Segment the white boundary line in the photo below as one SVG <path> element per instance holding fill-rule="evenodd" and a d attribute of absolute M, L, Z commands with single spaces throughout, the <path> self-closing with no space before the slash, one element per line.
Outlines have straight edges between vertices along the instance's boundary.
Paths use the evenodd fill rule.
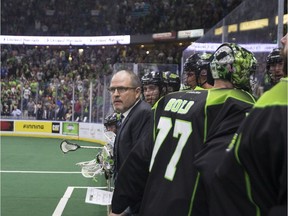
<path fill-rule="evenodd" d="M 1 170 L 0 173 L 23 173 L 38 174 L 78 174 L 82 172 L 74 172 L 70 171 L 72 172 L 62 171 L 17 171 L 17 170 L 15 171 Z"/>
<path fill-rule="evenodd" d="M 72 186 L 68 186 L 63 196 L 60 200 L 57 206 L 52 215 L 53 216 L 61 216 L 64 210 L 66 205 L 74 190 L 75 189 L 81 189 L 96 188 L 103 189 L 107 188 L 107 186 L 99 187 L 90 187 Z M 78 174 L 82 172 L 76 172 L 58 171 L 22 171 L 18 170 L 13 171 L 7 170 L 0 170 L 0 173 L 10 173 L 15 174 L 19 173 L 38 174 Z"/>
<path fill-rule="evenodd" d="M 53 216 L 61 216 L 64 209 L 74 189 L 74 187 L 70 187 L 70 185 L 66 190 L 66 191 L 63 196 L 60 200 L 57 206 L 52 215 Z"/>
<path fill-rule="evenodd" d="M 74 189 L 76 188 L 77 189 L 86 189 L 91 187 L 82 187 L 68 186 L 63 196 L 60 200 L 57 206 L 52 215 L 53 216 L 61 216 L 63 212 L 68 201 L 72 194 Z M 108 188 L 106 187 L 92 187 L 95 188 Z"/>

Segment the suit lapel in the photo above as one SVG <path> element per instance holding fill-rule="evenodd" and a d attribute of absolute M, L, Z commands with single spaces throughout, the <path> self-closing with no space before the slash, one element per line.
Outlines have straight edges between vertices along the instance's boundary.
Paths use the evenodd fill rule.
<path fill-rule="evenodd" d="M 118 156 L 119 149 L 120 144 L 121 146 L 119 139 L 120 135 L 121 137 L 122 132 L 125 127 L 125 126 L 133 113 L 134 112 L 136 107 L 140 105 L 142 102 L 143 101 L 139 101 L 131 110 L 127 116 L 125 118 L 117 132 L 117 133 L 114 146 L 114 150 L 116 157 L 116 166 L 118 166 L 117 163 L 118 163 L 117 160 L 119 160 L 119 154 Z"/>

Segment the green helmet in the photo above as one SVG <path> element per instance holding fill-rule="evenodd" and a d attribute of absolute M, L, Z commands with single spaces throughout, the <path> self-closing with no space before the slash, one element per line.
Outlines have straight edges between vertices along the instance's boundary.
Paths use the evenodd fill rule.
<path fill-rule="evenodd" d="M 162 73 L 164 82 L 167 86 L 167 88 L 170 87 L 174 90 L 172 91 L 179 91 L 181 83 L 180 79 L 178 75 L 179 74 L 173 73 L 170 71 L 166 71 Z"/>
<path fill-rule="evenodd" d="M 107 115 L 104 120 L 104 126 L 106 127 L 112 125 L 117 125 L 120 119 L 120 115 L 118 113 L 114 112 L 114 113 Z"/>
<path fill-rule="evenodd" d="M 240 46 L 236 44 L 232 43 L 224 43 L 218 47 L 213 56 L 212 60 L 210 64 L 211 72 L 214 79 L 222 79 L 230 81 L 234 86 L 236 88 L 251 92 L 250 80 L 252 75 L 255 73 L 257 61 L 255 57 L 251 52 Z"/>
<path fill-rule="evenodd" d="M 156 71 L 150 71 L 146 73 L 141 77 L 141 81 L 142 85 L 146 85 L 153 84 L 159 86 L 159 88 L 162 88 L 164 84 L 163 78 L 162 76 L 162 72 Z"/>

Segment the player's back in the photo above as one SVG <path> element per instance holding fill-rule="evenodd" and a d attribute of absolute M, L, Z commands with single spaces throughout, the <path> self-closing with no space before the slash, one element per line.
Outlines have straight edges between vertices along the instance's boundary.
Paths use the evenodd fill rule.
<path fill-rule="evenodd" d="M 234 97 L 246 97 L 246 93 L 241 91 L 226 89 L 214 89 L 212 90 L 202 90 L 172 93 L 161 99 L 154 107 L 155 111 L 154 116 L 154 146 L 150 166 L 150 174 L 146 186 L 143 199 L 141 206 L 140 215 L 150 216 L 171 215 L 189 215 L 190 208 L 190 204 L 193 198 L 193 191 L 195 186 L 197 186 L 197 177 L 198 173 L 193 166 L 194 156 L 199 152 L 211 130 L 211 125 L 217 125 L 217 121 L 224 119 L 218 117 L 222 109 L 230 99 L 234 100 Z M 252 100 L 248 94 L 246 100 Z"/>
<path fill-rule="evenodd" d="M 233 141 L 223 160 L 216 169 L 211 188 L 211 197 L 210 208 L 214 215 L 218 216 L 231 215 L 244 215 L 246 216 L 259 214 L 257 215 L 287 215 L 287 108 L 288 104 L 287 99 L 288 78 L 282 80 L 271 89 L 263 94 L 254 106 L 249 115 L 239 129 L 237 136 Z"/>

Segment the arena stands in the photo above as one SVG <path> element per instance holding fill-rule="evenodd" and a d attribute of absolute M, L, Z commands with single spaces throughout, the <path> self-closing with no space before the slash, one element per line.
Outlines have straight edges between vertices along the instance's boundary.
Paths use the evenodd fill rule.
<path fill-rule="evenodd" d="M 102 98 L 105 81 L 113 72 L 113 67 L 116 63 L 127 64 L 171 64 L 175 65 L 179 64 L 180 55 L 185 47 L 171 45 L 163 47 L 160 44 L 157 49 L 150 49 L 149 55 L 144 48 L 140 46 L 114 46 L 74 47 L 71 46 L 59 47 L 16 45 L 1 45 L 1 95 L 2 107 L 1 115 L 4 117 L 10 117 L 15 105 L 23 111 L 21 117 L 52 120 L 83 120 L 87 115 L 89 107 L 89 87 L 90 81 L 94 80 L 93 95 L 95 107 L 93 107 L 95 117 L 93 121 L 100 121 L 98 116 L 102 116 Z M 66 114 L 72 110 L 75 111 L 75 115 L 66 119 Z M 73 86 L 75 91 L 72 99 Z"/>
<path fill-rule="evenodd" d="M 1 5 L 1 27 L 2 35 L 31 35 L 38 36 L 42 35 L 67 36 L 90 36 L 119 35 L 128 34 L 126 35 L 144 34 L 202 28 L 209 29 L 224 17 L 230 11 L 240 4 L 243 0 L 219 0 L 215 1 L 207 0 L 159 0 L 155 1 L 147 0 L 129 0 L 117 2 L 110 0 L 98 0 L 100 1 L 88 0 L 79 1 L 73 0 L 64 0 L 60 1 L 50 0 L 15 0 L 13 1 L 4 1 Z"/>
<path fill-rule="evenodd" d="M 90 95 L 89 84 L 93 80 L 92 115 L 89 121 L 96 122 L 101 122 L 101 117 L 106 114 L 103 108 L 105 98 L 103 94 L 107 80 L 113 71 L 113 67 L 116 63 L 127 64 L 175 64 L 180 67 L 182 52 L 188 46 L 173 43 L 163 44 L 158 43 L 149 48 L 138 45 L 116 46 L 73 47 L 12 45 L 1 45 L 1 118 L 11 118 L 11 114 L 15 106 L 21 110 L 21 116 L 12 118 L 30 118 L 42 120 L 79 121 L 87 120 L 91 101 L 87 101 Z M 56 1 L 52 0 L 17 0 L 1 2 L 1 35 L 42 36 L 92 36 L 115 35 L 139 35 L 199 28 L 209 29 L 230 11 L 238 5 L 242 0 L 219 1 L 201 0 L 162 0 L 158 1 L 142 0 L 128 0 L 119 2 L 103 0 L 96 1 L 90 0 L 77 1 L 73 0 Z"/>

